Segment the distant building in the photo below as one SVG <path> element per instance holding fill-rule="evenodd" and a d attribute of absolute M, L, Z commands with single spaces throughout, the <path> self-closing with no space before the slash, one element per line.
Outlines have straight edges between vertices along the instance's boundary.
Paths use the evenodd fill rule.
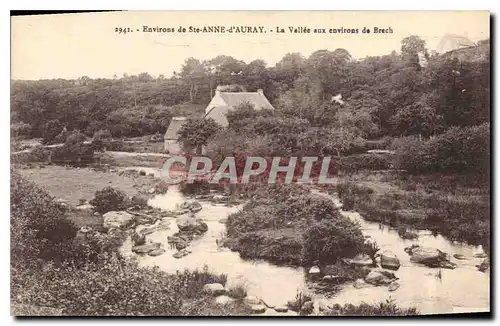
<path fill-rule="evenodd" d="M 274 109 L 274 108 L 265 96 L 262 90 L 260 89 L 256 92 L 223 92 L 218 87 L 214 96 L 208 105 L 205 111 L 205 118 L 212 118 L 219 124 L 225 127 L 228 125 L 226 115 L 229 111 L 234 109 L 241 104 L 247 102 L 253 105 L 255 110 L 268 109 Z"/>
<path fill-rule="evenodd" d="M 436 51 L 441 54 L 451 51 L 464 48 L 475 46 L 476 44 L 468 39 L 466 36 L 462 36 L 454 34 L 446 34 L 440 41 L 437 46 Z"/>
<path fill-rule="evenodd" d="M 177 133 L 181 128 L 187 120 L 186 117 L 173 117 L 170 122 L 169 126 L 164 136 L 164 150 L 170 153 L 181 153 L 181 147 L 178 141 L 179 137 Z"/>

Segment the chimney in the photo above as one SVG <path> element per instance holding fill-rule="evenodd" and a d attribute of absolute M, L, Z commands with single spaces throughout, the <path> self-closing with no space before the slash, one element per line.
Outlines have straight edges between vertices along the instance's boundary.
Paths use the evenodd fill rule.
<path fill-rule="evenodd" d="M 263 92 L 263 90 L 262 89 L 258 89 L 257 92 L 258 93 L 264 95 Z"/>

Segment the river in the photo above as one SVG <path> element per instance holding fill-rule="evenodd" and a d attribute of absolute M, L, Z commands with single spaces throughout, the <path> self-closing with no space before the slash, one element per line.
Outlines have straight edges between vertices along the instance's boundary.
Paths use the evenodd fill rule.
<path fill-rule="evenodd" d="M 471 312 L 480 311 L 489 311 L 490 301 L 490 275 L 479 271 L 475 266 L 480 264 L 482 259 L 472 257 L 476 253 L 483 253 L 482 248 L 451 242 L 441 236 L 434 236 L 428 231 L 419 231 L 419 238 L 415 240 L 402 240 L 396 231 L 372 222 L 365 221 L 358 213 L 341 211 L 346 216 L 360 223 L 363 234 L 372 238 L 382 250 L 390 250 L 398 256 L 401 266 L 395 273 L 402 287 L 393 292 L 388 292 L 387 287 L 371 287 L 356 289 L 350 284 L 343 285 L 340 291 L 330 298 L 317 294 L 312 296 L 315 301 L 322 301 L 328 304 L 335 303 L 343 304 L 348 303 L 357 304 L 362 302 L 375 303 L 391 298 L 403 307 L 415 306 L 424 314 Z M 192 253 L 180 259 L 172 258 L 173 251 L 167 243 L 167 237 L 178 231 L 173 217 L 171 221 L 171 229 L 147 235 L 148 240 L 163 243 L 166 251 L 162 256 L 137 256 L 141 265 L 148 266 L 158 265 L 160 269 L 173 274 L 178 270 L 201 268 L 206 264 L 212 272 L 228 274 L 228 284 L 245 283 L 248 294 L 262 298 L 267 303 L 273 305 L 282 305 L 294 298 L 298 289 L 308 293 L 312 291 L 306 282 L 303 268 L 296 268 L 273 265 L 264 261 L 250 261 L 241 259 L 238 253 L 217 246 L 216 242 L 225 232 L 225 226 L 222 222 L 228 215 L 237 211 L 241 206 L 228 207 L 201 201 L 203 209 L 196 215 L 207 223 L 208 231 L 202 236 L 192 241 L 188 248 Z M 456 269 L 441 269 L 441 279 L 436 276 L 439 269 L 433 269 L 410 262 L 409 255 L 404 252 L 404 248 L 416 244 L 440 249 L 450 254 L 451 260 L 458 265 Z M 156 196 L 148 202 L 151 206 L 171 210 L 176 204 L 186 200 L 176 187 L 171 187 L 166 194 Z M 131 243 L 128 239 L 121 251 L 131 255 Z M 456 260 L 452 254 L 463 254 L 467 260 Z M 339 199 L 331 197 L 334 202 L 340 207 Z M 274 310 L 268 309 L 266 313 L 274 315 Z"/>

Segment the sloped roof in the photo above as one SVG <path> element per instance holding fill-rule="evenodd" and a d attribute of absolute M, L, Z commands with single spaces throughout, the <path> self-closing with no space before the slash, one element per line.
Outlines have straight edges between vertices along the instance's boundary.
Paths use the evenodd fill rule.
<path fill-rule="evenodd" d="M 186 117 L 173 117 L 170 122 L 169 126 L 164 136 L 164 139 L 177 140 L 179 136 L 178 136 L 177 132 L 181 129 L 182 125 L 187 121 Z"/>
<path fill-rule="evenodd" d="M 221 125 L 223 126 L 227 126 L 228 125 L 228 121 L 226 115 L 231 109 L 231 107 L 227 106 L 217 106 L 213 108 L 205 115 L 205 118 L 212 118 L 216 122 Z"/>
<path fill-rule="evenodd" d="M 239 93 L 231 92 L 220 92 L 220 95 L 227 105 L 233 108 L 244 102 L 248 102 L 253 105 L 256 110 L 261 110 L 259 109 L 266 108 L 273 109 L 272 105 L 268 100 L 263 93 L 255 92 L 237 92 Z"/>

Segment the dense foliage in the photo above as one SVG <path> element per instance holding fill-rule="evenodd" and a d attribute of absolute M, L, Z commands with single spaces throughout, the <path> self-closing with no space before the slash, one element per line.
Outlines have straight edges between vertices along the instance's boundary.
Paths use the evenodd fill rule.
<path fill-rule="evenodd" d="M 126 209 L 129 202 L 128 196 L 123 192 L 119 190 L 112 187 L 107 187 L 103 189 L 96 191 L 95 196 L 89 203 L 94 206 L 96 211 L 102 214 L 106 213 L 110 211 L 116 211 Z"/>

